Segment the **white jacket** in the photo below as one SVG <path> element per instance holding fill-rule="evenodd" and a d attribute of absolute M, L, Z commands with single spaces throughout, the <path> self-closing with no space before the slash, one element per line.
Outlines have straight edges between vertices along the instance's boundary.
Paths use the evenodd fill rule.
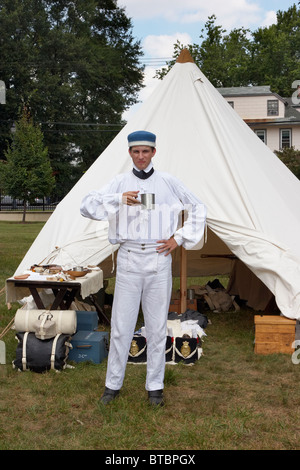
<path fill-rule="evenodd" d="M 109 220 L 109 241 L 113 244 L 134 241 L 140 243 L 154 243 L 159 240 L 168 239 L 173 235 L 178 245 L 182 245 L 187 249 L 191 249 L 200 242 L 203 236 L 206 219 L 206 206 L 176 178 L 167 173 L 156 171 L 147 179 L 141 180 L 131 172 L 118 175 L 100 190 L 93 190 L 83 198 L 80 210 L 83 216 L 96 220 Z M 130 206 L 122 203 L 122 194 L 128 191 L 138 191 L 142 193 L 155 193 L 155 207 L 152 211 L 144 209 L 142 205 Z M 188 214 L 182 227 L 180 213 L 184 210 Z M 146 171 L 152 167 L 151 163 Z"/>

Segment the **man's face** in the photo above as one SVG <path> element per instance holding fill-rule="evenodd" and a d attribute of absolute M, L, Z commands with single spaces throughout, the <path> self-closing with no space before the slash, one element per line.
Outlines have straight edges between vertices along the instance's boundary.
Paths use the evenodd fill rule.
<path fill-rule="evenodd" d="M 146 146 L 143 145 L 139 146 L 134 146 L 129 149 L 129 153 L 136 167 L 140 170 L 145 170 L 148 166 L 152 158 L 155 154 L 156 153 L 156 149 L 149 146 Z"/>

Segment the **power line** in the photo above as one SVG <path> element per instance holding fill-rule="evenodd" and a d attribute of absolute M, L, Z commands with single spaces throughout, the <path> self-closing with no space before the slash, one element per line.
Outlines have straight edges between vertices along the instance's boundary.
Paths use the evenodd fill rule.
<path fill-rule="evenodd" d="M 104 129 L 84 129 L 80 130 L 70 129 L 65 130 L 51 129 L 43 129 L 43 133 L 60 133 L 65 134 L 84 133 L 111 133 L 118 132 L 118 129 L 110 129 L 112 130 Z"/>
<path fill-rule="evenodd" d="M 33 121 L 37 124 L 39 124 L 56 125 L 54 124 L 61 125 L 84 126 L 114 127 L 123 127 L 123 123 L 97 123 L 87 122 L 89 123 L 82 122 L 78 122 L 58 121 Z M 11 123 L 11 125 L 14 121 L 10 119 L 6 120 L 0 120 L 0 122 L 7 123 Z"/>
<path fill-rule="evenodd" d="M 105 124 L 91 123 L 65 122 L 52 121 L 36 121 L 34 122 L 41 125 L 43 134 L 65 134 L 94 133 L 117 133 L 123 128 L 125 124 L 119 123 L 121 124 L 103 123 Z M 8 123 L 12 126 L 13 120 L 0 120 L 0 129 L 1 127 L 1 123 Z M 61 127 L 52 129 L 46 126 L 53 125 L 59 126 Z M 6 135 L 8 134 L 0 131 L 0 135 Z M 80 129 L 77 127 L 84 127 Z"/>
<path fill-rule="evenodd" d="M 110 129 L 112 130 L 104 129 L 94 129 L 96 130 L 88 129 L 77 130 L 73 129 L 61 130 L 58 129 L 54 130 L 48 129 L 44 129 L 42 130 L 43 134 L 48 134 L 50 133 L 55 134 L 60 134 L 65 135 L 69 134 L 90 133 L 117 133 L 120 131 L 117 129 Z M 7 136 L 7 133 L 1 132 L 0 130 L 0 136 Z"/>
<path fill-rule="evenodd" d="M 139 59 L 139 62 L 149 62 L 154 61 L 165 62 L 170 61 L 173 59 L 170 57 L 145 57 L 141 59 Z"/>
<path fill-rule="evenodd" d="M 165 65 L 173 59 L 169 57 L 163 58 L 165 57 L 148 57 L 150 58 L 139 59 L 138 61 L 139 65 Z M 29 66 L 38 66 L 52 64 L 55 62 L 53 60 L 41 59 L 42 60 L 28 61 L 22 61 L 21 64 Z M 82 65 L 86 63 L 83 61 L 58 60 L 58 61 L 54 63 L 58 66 L 65 65 Z M 20 61 L 6 61 L 1 64 L 0 62 L 0 69 L 4 69 L 12 65 L 20 65 Z M 105 63 L 102 64 L 105 65 Z"/>

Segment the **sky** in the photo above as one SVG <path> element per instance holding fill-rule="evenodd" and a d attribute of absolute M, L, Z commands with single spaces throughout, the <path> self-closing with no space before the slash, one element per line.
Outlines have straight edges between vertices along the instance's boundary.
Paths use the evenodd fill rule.
<path fill-rule="evenodd" d="M 216 24 L 222 26 L 228 33 L 234 28 L 244 27 L 254 31 L 261 27 L 276 23 L 276 14 L 278 10 L 285 11 L 294 4 L 298 5 L 298 0 L 118 0 L 118 6 L 125 8 L 126 17 L 131 18 L 133 28 L 132 32 L 135 39 L 140 40 L 144 55 L 141 61 L 145 66 L 144 77 L 144 87 L 138 96 L 139 102 L 124 113 L 123 118 L 128 121 L 139 107 L 151 94 L 160 81 L 154 78 L 155 71 L 163 67 L 173 54 L 173 45 L 178 41 L 184 45 L 201 43 L 200 34 L 209 16 L 213 14 L 217 17 Z"/>

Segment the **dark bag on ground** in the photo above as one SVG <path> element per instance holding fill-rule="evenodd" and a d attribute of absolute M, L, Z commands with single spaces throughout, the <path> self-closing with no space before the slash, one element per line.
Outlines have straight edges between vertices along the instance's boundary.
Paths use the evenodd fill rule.
<path fill-rule="evenodd" d="M 185 364 L 193 364 L 198 359 L 197 344 L 197 338 L 177 337 L 174 340 L 174 361 L 177 363 L 182 361 Z"/>
<path fill-rule="evenodd" d="M 128 361 L 130 363 L 146 363 L 147 361 L 147 344 L 145 336 L 135 335 L 134 334 L 131 344 L 129 352 Z"/>
<path fill-rule="evenodd" d="M 41 340 L 35 336 L 35 333 L 31 332 L 26 332 L 24 333 L 17 333 L 18 345 L 16 351 L 16 358 L 13 362 L 13 367 L 21 371 L 25 371 L 28 370 L 40 373 L 47 371 L 51 369 L 56 370 L 60 370 L 65 369 L 69 351 L 71 336 L 63 334 L 58 334 L 53 338 Z"/>
<path fill-rule="evenodd" d="M 169 336 L 167 336 L 166 339 L 166 363 L 174 361 L 173 360 L 173 337 Z"/>

